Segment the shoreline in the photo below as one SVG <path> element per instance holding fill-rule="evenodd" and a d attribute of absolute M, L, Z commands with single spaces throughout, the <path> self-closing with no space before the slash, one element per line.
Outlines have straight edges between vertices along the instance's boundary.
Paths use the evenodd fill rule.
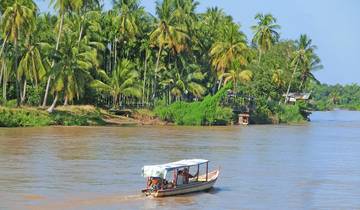
<path fill-rule="evenodd" d="M 95 127 L 130 127 L 153 126 L 176 126 L 176 124 L 174 123 L 162 120 L 153 113 L 153 111 L 145 109 L 137 110 L 132 110 L 132 114 L 129 116 L 122 116 L 113 114 L 106 110 L 88 105 L 84 105 L 80 106 L 60 106 L 52 113 L 48 113 L 45 108 L 24 106 L 19 108 L 13 108 L 0 106 L 0 127 L 4 128 L 19 127 L 88 127 L 86 126 Z M 267 125 L 303 125 L 308 123 L 306 122 L 300 122 L 276 123 L 261 123 L 249 124 L 253 125 L 263 124 Z M 199 125 L 199 127 L 232 127 L 238 125 L 232 124 L 227 125 Z M 322 111 L 314 110 L 314 112 L 324 112 L 341 110 L 350 111 L 357 111 L 359 110 L 337 109 L 332 110 L 324 110 Z M 182 127 L 186 125 L 178 125 Z"/>

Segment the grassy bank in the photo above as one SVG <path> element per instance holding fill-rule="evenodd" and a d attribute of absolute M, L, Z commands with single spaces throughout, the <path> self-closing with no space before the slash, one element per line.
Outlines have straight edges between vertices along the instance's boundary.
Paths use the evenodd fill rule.
<path fill-rule="evenodd" d="M 130 125 L 143 124 L 140 117 L 137 119 L 113 115 L 104 110 L 90 106 L 74 106 L 58 107 L 53 113 L 49 113 L 43 109 L 38 108 L 34 107 L 26 107 L 16 108 L 2 107 L 0 105 L 0 127 L 28 127 L 51 126 L 92 126 L 115 125 Z"/>

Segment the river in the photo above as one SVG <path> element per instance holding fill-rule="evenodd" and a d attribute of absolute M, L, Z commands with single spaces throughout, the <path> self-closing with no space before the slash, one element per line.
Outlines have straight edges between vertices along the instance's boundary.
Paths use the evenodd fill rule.
<path fill-rule="evenodd" d="M 312 122 L 304 125 L 266 125 L 215 127 L 74 127 L 18 128 L 0 128 L 0 209 L 179 209 L 360 209 L 360 112 L 340 111 L 316 112 L 311 115 Z M 141 166 L 148 164 L 156 164 L 179 160 L 184 158 L 202 158 L 211 160 L 211 167 L 221 166 L 221 173 L 215 188 L 208 192 L 158 199 L 144 197 L 138 192 L 145 186 L 145 180 L 141 176 Z"/>

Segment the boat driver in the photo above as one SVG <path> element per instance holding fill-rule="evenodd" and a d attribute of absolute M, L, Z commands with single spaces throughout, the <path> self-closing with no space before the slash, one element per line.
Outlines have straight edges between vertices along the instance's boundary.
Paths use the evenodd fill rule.
<path fill-rule="evenodd" d="M 178 183 L 176 184 L 187 184 L 189 183 L 189 179 L 192 178 L 196 177 L 197 175 L 198 174 L 192 175 L 190 174 L 188 168 L 184 168 L 184 169 L 179 171 L 178 174 Z"/>

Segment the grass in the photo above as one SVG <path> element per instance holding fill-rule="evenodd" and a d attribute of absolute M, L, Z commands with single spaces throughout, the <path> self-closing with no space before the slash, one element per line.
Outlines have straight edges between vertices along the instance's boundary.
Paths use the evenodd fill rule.
<path fill-rule="evenodd" d="M 39 108 L 29 107 L 14 108 L 4 107 L 0 107 L 0 127 L 36 127 L 54 125 L 77 126 L 104 125 L 107 123 L 103 119 L 104 111 L 95 108 L 91 106 L 71 106 L 67 107 L 58 107 L 54 112 L 50 114 L 46 111 Z"/>

